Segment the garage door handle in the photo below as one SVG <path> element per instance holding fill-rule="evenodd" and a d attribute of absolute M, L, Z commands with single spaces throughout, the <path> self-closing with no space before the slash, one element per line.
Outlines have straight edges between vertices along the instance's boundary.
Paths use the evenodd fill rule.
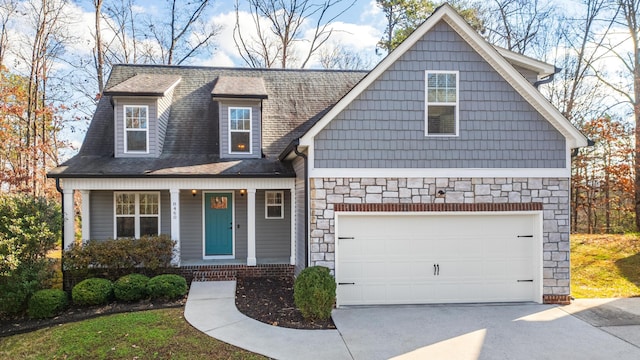
<path fill-rule="evenodd" d="M 535 280 L 531 279 L 527 279 L 529 280 L 517 280 L 517 282 L 532 282 Z"/>
<path fill-rule="evenodd" d="M 353 282 L 339 282 L 338 285 L 355 285 L 355 283 Z"/>
<path fill-rule="evenodd" d="M 531 235 L 519 235 L 516 237 L 521 238 L 532 238 L 535 236 Z"/>
<path fill-rule="evenodd" d="M 354 239 L 354 237 L 338 237 L 339 240 L 346 239 Z"/>

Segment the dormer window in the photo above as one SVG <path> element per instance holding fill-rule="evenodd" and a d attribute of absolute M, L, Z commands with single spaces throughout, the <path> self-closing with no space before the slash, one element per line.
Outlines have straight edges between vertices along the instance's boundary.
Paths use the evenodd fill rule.
<path fill-rule="evenodd" d="M 148 153 L 148 131 L 149 117 L 148 106 L 137 106 L 124 105 L 124 128 L 125 132 L 124 141 L 124 153 Z"/>
<path fill-rule="evenodd" d="M 229 147 L 230 145 L 229 154 L 251 154 L 251 139 L 252 141 L 251 129 L 252 109 L 249 107 L 229 107 Z"/>

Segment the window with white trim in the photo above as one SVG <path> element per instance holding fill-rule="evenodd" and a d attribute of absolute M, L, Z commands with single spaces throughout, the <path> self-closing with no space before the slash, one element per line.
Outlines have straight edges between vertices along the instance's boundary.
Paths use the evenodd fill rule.
<path fill-rule="evenodd" d="M 284 219 L 284 191 L 265 191 L 265 219 Z"/>
<path fill-rule="evenodd" d="M 432 72 L 428 71 L 425 73 L 426 81 L 426 124 L 425 128 L 427 136 L 458 136 L 458 72 Z"/>
<path fill-rule="evenodd" d="M 249 107 L 229 107 L 229 154 L 251 154 L 251 127 L 252 109 Z"/>
<path fill-rule="evenodd" d="M 160 224 L 160 194 L 156 192 L 146 192 L 142 193 L 126 192 L 114 192 L 115 216 L 115 238 L 139 238 L 145 235 L 155 235 L 159 234 Z"/>
<path fill-rule="evenodd" d="M 148 121 L 149 117 L 148 110 L 148 106 L 136 105 L 124 105 L 124 153 L 148 153 Z"/>

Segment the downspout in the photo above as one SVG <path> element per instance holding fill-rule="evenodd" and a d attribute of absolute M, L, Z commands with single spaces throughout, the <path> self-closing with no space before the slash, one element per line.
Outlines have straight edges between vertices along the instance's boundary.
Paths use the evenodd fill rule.
<path fill-rule="evenodd" d="M 61 197 L 62 216 L 61 219 L 61 255 L 60 259 L 61 265 L 62 280 L 63 290 L 64 290 L 66 282 L 65 283 L 64 262 L 64 230 L 65 226 L 64 215 L 64 197 L 63 190 L 60 185 L 60 179 L 61 178 L 57 177 L 55 182 L 56 190 L 60 193 Z"/>
<path fill-rule="evenodd" d="M 304 224 L 305 228 L 305 240 L 304 244 L 305 262 L 305 269 L 309 264 L 309 259 L 308 248 L 309 236 L 308 232 L 309 228 L 309 188 L 308 183 L 309 179 L 308 162 L 308 156 L 298 150 L 299 142 L 298 138 L 295 142 L 293 149 L 296 155 L 302 157 L 304 162 L 304 179 L 305 183 L 304 190 L 304 208 L 305 214 L 304 216 L 305 220 Z"/>
<path fill-rule="evenodd" d="M 540 85 L 546 84 L 552 82 L 554 79 L 555 74 L 557 74 L 563 69 L 561 68 L 555 67 L 555 72 L 545 78 L 535 82 L 533 85 L 536 89 L 538 89 Z"/>

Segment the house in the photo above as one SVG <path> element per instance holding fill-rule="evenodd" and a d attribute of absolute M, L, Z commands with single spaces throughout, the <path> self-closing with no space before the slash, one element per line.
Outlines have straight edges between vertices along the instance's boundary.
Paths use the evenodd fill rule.
<path fill-rule="evenodd" d="M 488 44 L 449 5 L 443 5 L 414 33 L 370 72 L 121 65 L 114 67 L 79 154 L 50 172 L 63 189 L 65 221 L 64 246 L 68 246 L 74 238 L 73 193 L 81 194 L 82 239 L 102 239 L 160 233 L 169 234 L 177 242 L 175 263 L 196 277 L 231 277 L 235 274 L 293 274 L 306 266 L 319 265 L 330 267 L 338 284 L 337 305 L 467 302 L 526 301 L 557 303 L 569 302 L 569 194 L 571 149 L 587 145 L 587 140 L 535 89 L 539 83 L 552 79 L 556 67 Z"/>

